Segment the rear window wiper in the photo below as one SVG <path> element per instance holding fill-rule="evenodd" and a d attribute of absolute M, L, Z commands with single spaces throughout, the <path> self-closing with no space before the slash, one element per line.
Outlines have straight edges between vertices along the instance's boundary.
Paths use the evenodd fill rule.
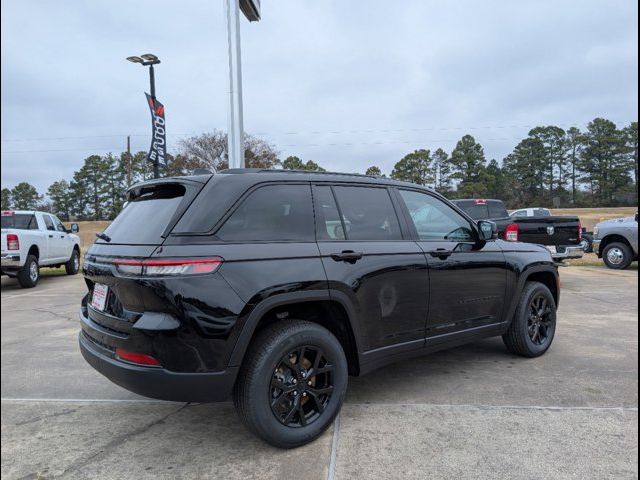
<path fill-rule="evenodd" d="M 102 232 L 95 234 L 98 239 L 101 239 L 107 242 L 111 242 L 111 237 Z"/>

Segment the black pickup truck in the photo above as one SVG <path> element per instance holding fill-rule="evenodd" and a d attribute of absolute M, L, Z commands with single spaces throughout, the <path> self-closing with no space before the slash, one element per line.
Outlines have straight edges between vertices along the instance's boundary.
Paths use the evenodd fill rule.
<path fill-rule="evenodd" d="M 573 216 L 511 217 L 502 201 L 491 199 L 459 199 L 452 202 L 476 220 L 491 220 L 497 224 L 500 238 L 509 241 L 517 241 L 544 245 L 549 249 L 555 261 L 560 261 L 571 258 L 581 258 L 585 252 L 581 245 L 582 235 L 582 227 L 579 217 Z"/>

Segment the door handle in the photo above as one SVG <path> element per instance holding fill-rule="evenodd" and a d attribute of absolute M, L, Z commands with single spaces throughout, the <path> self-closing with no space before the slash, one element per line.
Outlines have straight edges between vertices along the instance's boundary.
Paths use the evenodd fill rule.
<path fill-rule="evenodd" d="M 363 252 L 357 252 L 350 250 L 345 250 L 340 253 L 335 253 L 330 255 L 334 261 L 341 261 L 349 263 L 354 263 L 363 257 Z"/>
<path fill-rule="evenodd" d="M 442 260 L 446 259 L 454 253 L 452 250 L 448 250 L 440 248 L 432 251 L 427 252 L 433 257 L 436 258 L 436 257 Z"/>
<path fill-rule="evenodd" d="M 53 234 L 49 234 L 48 236 L 49 238 L 53 238 Z"/>

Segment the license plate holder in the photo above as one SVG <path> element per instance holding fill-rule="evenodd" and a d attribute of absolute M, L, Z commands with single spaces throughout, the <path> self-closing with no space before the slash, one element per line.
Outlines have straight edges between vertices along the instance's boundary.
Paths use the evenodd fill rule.
<path fill-rule="evenodd" d="M 94 284 L 93 292 L 91 302 L 91 306 L 95 309 L 99 311 L 105 311 L 106 303 L 109 291 L 109 287 L 99 283 Z"/>

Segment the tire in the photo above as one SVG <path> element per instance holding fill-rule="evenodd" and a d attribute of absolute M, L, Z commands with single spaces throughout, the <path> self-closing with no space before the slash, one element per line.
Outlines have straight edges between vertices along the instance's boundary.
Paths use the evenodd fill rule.
<path fill-rule="evenodd" d="M 528 282 L 525 286 L 513 320 L 507 331 L 502 337 L 507 349 L 514 354 L 530 358 L 537 357 L 545 353 L 552 344 L 556 328 L 556 304 L 552 294 L 547 286 L 538 282 Z"/>
<path fill-rule="evenodd" d="M 70 259 L 65 264 L 66 275 L 75 275 L 79 272 L 80 262 L 80 253 L 78 249 L 74 248 Z"/>
<path fill-rule="evenodd" d="M 22 288 L 32 288 L 36 286 L 39 280 L 40 276 L 38 260 L 34 255 L 28 255 L 23 267 L 16 276 L 18 282 Z"/>
<path fill-rule="evenodd" d="M 620 270 L 627 269 L 633 261 L 634 257 L 633 253 L 630 247 L 623 243 L 614 242 L 607 245 L 603 250 L 602 257 L 607 267 L 611 269 Z"/>
<path fill-rule="evenodd" d="M 250 431 L 270 444 L 280 448 L 295 448 L 306 444 L 317 438 L 332 424 L 342 405 L 348 382 L 348 373 L 346 357 L 341 345 L 333 334 L 318 324 L 297 320 L 285 320 L 267 327 L 253 340 L 241 367 L 234 389 L 234 404 L 241 420 Z M 312 374 L 314 370 L 321 373 Z"/>
<path fill-rule="evenodd" d="M 584 252 L 587 253 L 593 253 L 593 238 L 591 235 L 587 234 L 583 234 L 582 240 L 580 244 L 582 247 Z"/>

